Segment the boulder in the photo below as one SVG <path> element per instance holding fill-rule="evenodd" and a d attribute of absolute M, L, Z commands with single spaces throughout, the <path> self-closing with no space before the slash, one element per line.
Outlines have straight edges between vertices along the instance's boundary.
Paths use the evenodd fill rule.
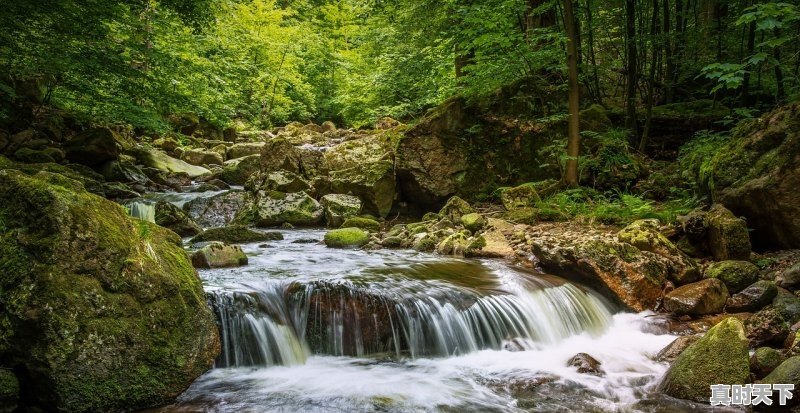
<path fill-rule="evenodd" d="M 275 191 L 288 193 L 292 193 L 304 191 L 308 191 L 311 187 L 306 181 L 296 174 L 292 172 L 284 170 L 277 170 L 279 171 L 259 172 L 251 176 L 245 185 L 246 189 L 254 193 L 260 190 L 267 191 Z"/>
<path fill-rule="evenodd" d="M 778 285 L 784 288 L 789 288 L 793 289 L 800 286 L 800 263 L 797 263 L 784 270 L 776 277 L 776 281 Z"/>
<path fill-rule="evenodd" d="M 705 161 L 701 167 L 700 182 L 709 190 L 715 202 L 723 204 L 737 215 L 747 218 L 747 225 L 753 229 L 753 241 L 763 247 L 781 249 L 800 248 L 800 194 L 797 190 L 800 186 L 800 157 L 796 156 L 800 148 L 800 103 L 795 102 L 778 108 L 758 119 L 744 121 L 734 129 L 729 143 L 717 149 L 714 155 Z M 746 259 L 745 256 L 732 259 Z"/>
<path fill-rule="evenodd" d="M 361 217 L 352 217 L 348 218 L 343 222 L 342 227 L 349 228 L 358 228 L 366 230 L 370 232 L 376 232 L 380 230 L 381 224 L 377 221 L 373 219 Z"/>
<path fill-rule="evenodd" d="M 335 123 L 331 121 L 326 121 L 322 123 L 321 128 L 323 132 L 331 132 L 336 130 L 337 129 Z"/>
<path fill-rule="evenodd" d="M 260 170 L 260 155 L 251 155 L 225 161 L 223 165 L 223 169 L 219 176 L 222 180 L 231 185 L 243 185 L 255 174 Z"/>
<path fill-rule="evenodd" d="M 784 358 L 778 350 L 768 347 L 758 347 L 750 358 L 750 371 L 759 379 L 763 378 L 769 374 L 783 362 Z"/>
<path fill-rule="evenodd" d="M 771 303 L 777 294 L 778 290 L 774 282 L 766 280 L 759 280 L 746 288 L 740 292 L 733 295 L 728 299 L 725 310 L 732 313 L 741 312 L 751 312 L 756 311 Z"/>
<path fill-rule="evenodd" d="M 710 385 L 722 383 L 731 385 L 738 384 L 743 385 L 749 382 L 749 364 L 748 343 L 745 336 L 742 323 L 737 318 L 729 317 L 712 327 L 704 336 L 681 353 L 665 374 L 658 386 L 658 391 L 665 393 L 673 397 L 707 403 L 710 396 Z"/>
<path fill-rule="evenodd" d="M 361 202 L 359 198 L 354 196 L 341 194 L 329 194 L 321 197 L 320 202 L 324 210 L 327 226 L 337 228 L 343 225 L 345 219 L 356 216 L 361 212 Z"/>
<path fill-rule="evenodd" d="M 19 383 L 14 373 L 8 369 L 0 368 L 0 412 L 7 413 L 15 411 L 18 405 L 20 394 Z"/>
<path fill-rule="evenodd" d="M 298 149 L 293 146 L 290 142 L 283 138 L 275 138 L 266 142 L 261 151 L 261 169 L 267 172 L 271 171 L 284 170 L 296 173 L 301 173 L 301 157 Z"/>
<path fill-rule="evenodd" d="M 693 335 L 679 336 L 657 354 L 656 361 L 661 362 L 673 362 L 683 351 L 702 337 L 699 333 Z"/>
<path fill-rule="evenodd" d="M 780 364 L 768 375 L 760 383 L 769 384 L 790 384 L 794 385 L 793 393 L 795 394 L 793 398 L 786 401 L 789 406 L 794 406 L 800 403 L 797 399 L 796 393 L 798 388 L 800 388 L 800 356 L 794 356 L 787 359 Z M 780 402 L 779 394 L 777 391 L 773 391 L 773 405 L 778 405 Z"/>
<path fill-rule="evenodd" d="M 68 141 L 64 146 L 67 159 L 73 162 L 91 166 L 98 165 L 108 161 L 117 159 L 123 152 L 132 146 L 132 142 L 124 138 L 119 134 L 108 128 L 97 127 L 99 128 L 92 128 L 80 133 Z"/>
<path fill-rule="evenodd" d="M 181 156 L 182 160 L 192 165 L 200 166 L 217 165 L 223 165 L 224 159 L 220 153 L 211 150 L 197 149 L 188 149 Z"/>
<path fill-rule="evenodd" d="M 107 162 L 100 167 L 100 172 L 108 182 L 134 183 L 144 185 L 148 183 L 150 180 L 146 174 L 127 156 L 123 155 L 119 160 L 114 160 Z"/>
<path fill-rule="evenodd" d="M 652 219 L 636 220 L 617 233 L 618 238 L 622 241 L 630 244 L 642 251 L 646 251 L 655 253 L 671 260 L 675 264 L 670 266 L 669 271 L 667 275 L 669 279 L 679 285 L 690 283 L 700 279 L 700 271 L 696 264 L 668 239 L 660 232 L 658 220 Z"/>
<path fill-rule="evenodd" d="M 796 323 L 800 320 L 800 299 L 789 291 L 785 289 L 778 287 L 778 291 L 772 302 L 772 305 L 790 325 Z"/>
<path fill-rule="evenodd" d="M 705 278 L 716 278 L 724 282 L 730 292 L 735 293 L 739 292 L 756 281 L 758 277 L 759 268 L 748 261 L 723 261 L 710 264 L 705 271 Z"/>
<path fill-rule="evenodd" d="M 500 197 L 504 207 L 508 210 L 533 207 L 536 203 L 540 201 L 540 198 L 535 188 L 532 184 L 524 184 L 519 186 L 503 190 Z"/>
<path fill-rule="evenodd" d="M 479 231 L 483 229 L 487 225 L 487 221 L 481 214 L 475 213 L 470 213 L 461 216 L 460 221 L 463 226 L 467 229 L 473 232 Z"/>
<path fill-rule="evenodd" d="M 664 298 L 664 305 L 667 310 L 679 315 L 690 315 L 694 316 L 720 313 L 724 309 L 729 293 L 724 283 L 717 279 L 712 278 L 681 286 L 670 292 Z"/>
<path fill-rule="evenodd" d="M 63 152 L 59 155 L 53 156 L 55 151 L 60 151 L 55 148 L 50 148 L 54 151 L 49 151 L 39 150 L 23 147 L 14 152 L 13 156 L 17 161 L 25 163 L 53 163 L 64 159 Z M 57 161 L 56 158 L 60 158 Z"/>
<path fill-rule="evenodd" d="M 359 228 L 342 228 L 329 231 L 325 234 L 324 241 L 327 247 L 337 248 L 360 247 L 368 243 L 370 237 L 368 232 Z"/>
<path fill-rule="evenodd" d="M 441 209 L 439 212 L 439 216 L 449 219 L 452 222 L 460 222 L 462 216 L 476 212 L 466 201 L 457 196 L 452 196 Z"/>
<path fill-rule="evenodd" d="M 218 331 L 212 314 L 207 305 L 200 280 L 181 246 L 181 239 L 172 232 L 150 223 L 130 218 L 120 205 L 86 192 L 78 181 L 44 171 L 29 177 L 15 170 L 0 171 L 0 216 L 6 230 L 0 233 L 0 267 L 4 269 L 0 282 L 0 338 L 0 359 L 7 366 L 26 373 L 20 378 L 20 388 L 24 389 L 24 403 L 50 411 L 119 411 L 144 408 L 171 402 L 198 377 L 211 367 L 220 350 Z"/>
<path fill-rule="evenodd" d="M 471 257 L 494 258 L 509 258 L 515 255 L 514 249 L 506 237 L 506 233 L 513 231 L 513 225 L 506 221 L 490 217 L 487 221 L 487 226 L 484 232 L 474 240 L 466 250 L 465 255 Z M 461 217 L 467 216 L 468 214 Z"/>
<path fill-rule="evenodd" d="M 136 159 L 139 164 L 164 172 L 179 173 L 186 173 L 190 178 L 194 178 L 211 173 L 208 169 L 202 167 L 189 164 L 181 160 L 173 158 L 158 150 L 150 147 L 140 146 L 136 146 L 127 152 Z"/>
<path fill-rule="evenodd" d="M 283 240 L 283 235 L 278 232 L 257 232 L 241 225 L 231 225 L 231 226 L 212 228 L 208 229 L 191 239 L 191 243 L 216 241 L 233 244 L 268 241 Z"/>
<path fill-rule="evenodd" d="M 208 197 L 203 197 L 197 198 L 188 202 L 184 205 L 184 209 L 192 218 L 196 223 L 202 227 L 222 227 L 231 224 L 234 220 L 239 212 L 246 209 L 248 202 L 245 192 L 233 190 Z"/>
<path fill-rule="evenodd" d="M 236 218 L 242 222 L 247 222 L 251 220 L 256 226 L 263 227 L 277 226 L 287 223 L 294 225 L 307 226 L 317 224 L 322 220 L 323 210 L 320 204 L 304 192 L 286 193 L 275 191 L 259 191 L 246 216 Z"/>
<path fill-rule="evenodd" d="M 172 204 L 167 202 L 160 201 L 155 204 L 155 223 L 163 227 L 170 229 L 182 237 L 194 236 L 202 232 L 202 228 L 183 210 Z"/>
<path fill-rule="evenodd" d="M 578 353 L 567 362 L 567 366 L 575 367 L 579 373 L 601 376 L 606 375 L 602 368 L 602 363 L 600 362 L 590 355 L 585 353 Z"/>
<path fill-rule="evenodd" d="M 745 324 L 746 334 L 751 346 L 756 347 L 773 343 L 782 343 L 788 335 L 790 326 L 777 309 L 772 306 L 768 306 L 754 314 L 746 320 Z"/>
<path fill-rule="evenodd" d="M 220 242 L 212 242 L 192 254 L 191 261 L 195 268 L 201 268 L 205 269 L 212 268 L 220 268 L 242 266 L 248 264 L 248 259 L 246 255 L 238 245 L 230 245 Z"/>
<path fill-rule="evenodd" d="M 389 161 L 377 161 L 379 162 L 359 164 L 347 169 L 330 171 L 331 188 L 333 192 L 354 195 L 361 199 L 363 212 L 380 217 L 386 217 L 391 210 L 395 198 L 396 182 L 393 163 Z"/>
<path fill-rule="evenodd" d="M 254 155 L 260 155 L 262 152 L 266 144 L 265 142 L 252 142 L 248 143 L 238 143 L 233 145 L 227 149 L 227 156 L 228 160 L 231 160 Z"/>
<path fill-rule="evenodd" d="M 715 204 L 709 212 L 707 217 L 708 227 L 708 246 L 711 253 L 715 260 L 719 261 L 730 260 L 747 260 L 750 258 L 751 248 L 747 226 L 743 220 L 735 216 L 728 210 L 721 205 Z"/>

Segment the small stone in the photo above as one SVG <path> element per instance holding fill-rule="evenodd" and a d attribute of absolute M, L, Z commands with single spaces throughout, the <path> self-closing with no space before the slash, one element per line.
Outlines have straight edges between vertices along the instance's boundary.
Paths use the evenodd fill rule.
<path fill-rule="evenodd" d="M 211 268 L 234 267 L 248 264 L 248 258 L 238 245 L 229 245 L 219 242 L 213 242 L 203 247 L 192 255 L 192 263 L 195 268 Z"/>
<path fill-rule="evenodd" d="M 576 367 L 579 373 L 589 374 L 599 376 L 604 376 L 605 372 L 601 367 L 602 363 L 597 360 L 588 354 L 584 353 L 578 353 L 567 362 L 567 366 Z"/>
<path fill-rule="evenodd" d="M 800 285 L 800 262 L 782 271 L 776 279 L 778 285 L 784 288 L 794 289 Z"/>
<path fill-rule="evenodd" d="M 722 311 L 729 296 L 728 290 L 723 282 L 715 278 L 712 278 L 685 285 L 677 288 L 665 296 L 664 303 L 667 310 L 679 315 L 687 314 L 695 316 L 700 315 L 715 314 Z"/>
<path fill-rule="evenodd" d="M 325 234 L 324 241 L 327 246 L 333 248 L 361 247 L 368 243 L 370 239 L 369 233 L 359 228 L 341 228 L 339 229 L 331 230 Z"/>
<path fill-rule="evenodd" d="M 467 229 L 474 232 L 478 231 L 482 229 L 486 226 L 487 222 L 485 218 L 481 215 L 477 213 L 472 213 L 461 216 L 461 221 L 462 225 Z"/>

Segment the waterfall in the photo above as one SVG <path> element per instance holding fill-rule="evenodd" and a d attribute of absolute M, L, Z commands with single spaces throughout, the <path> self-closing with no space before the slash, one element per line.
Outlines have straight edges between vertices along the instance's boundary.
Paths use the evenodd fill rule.
<path fill-rule="evenodd" d="M 142 220 L 150 222 L 155 223 L 155 205 L 152 203 L 138 201 L 134 201 L 128 205 L 131 216 Z"/>
<path fill-rule="evenodd" d="M 304 284 L 273 281 L 259 286 L 248 285 L 249 292 L 211 291 L 208 295 L 219 321 L 224 350 L 218 361 L 218 366 L 258 366 L 302 364 L 311 353 L 341 356 L 368 356 L 377 354 L 397 358 L 442 357 L 466 354 L 480 350 L 505 348 L 530 349 L 540 345 L 553 344 L 579 333 L 600 334 L 611 324 L 612 315 L 600 299 L 572 284 L 550 285 L 531 290 L 483 295 L 468 289 L 439 290 L 434 296 L 424 290 L 414 294 L 402 294 L 374 288 L 358 287 L 346 282 L 329 283 L 318 281 Z"/>

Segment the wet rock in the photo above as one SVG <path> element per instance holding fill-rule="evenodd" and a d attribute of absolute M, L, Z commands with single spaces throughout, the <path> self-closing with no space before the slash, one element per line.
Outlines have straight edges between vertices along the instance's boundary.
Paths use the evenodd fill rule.
<path fill-rule="evenodd" d="M 656 361 L 661 362 L 672 362 L 688 347 L 699 340 L 703 336 L 700 334 L 692 334 L 694 335 L 679 336 L 657 354 Z"/>
<path fill-rule="evenodd" d="M 779 365 L 768 375 L 760 383 L 769 384 L 793 384 L 795 389 L 800 388 L 800 356 L 793 356 L 784 361 Z M 800 403 L 796 395 L 791 399 L 787 400 L 787 406 L 794 406 Z M 779 395 L 777 391 L 773 391 L 773 403 L 775 404 L 779 403 Z"/>
<path fill-rule="evenodd" d="M 617 233 L 619 240 L 630 244 L 642 251 L 652 252 L 662 256 L 670 260 L 674 264 L 669 267 L 668 278 L 677 284 L 681 285 L 696 281 L 700 279 L 700 271 L 696 264 L 684 254 L 670 241 L 660 232 L 658 220 L 652 219 L 636 220 Z"/>
<path fill-rule="evenodd" d="M 352 217 L 346 219 L 342 225 L 342 227 L 348 228 L 352 227 L 366 230 L 370 232 L 376 232 L 380 230 L 381 224 L 377 221 L 373 219 L 361 217 Z"/>
<path fill-rule="evenodd" d="M 254 202 L 250 207 L 249 213 L 254 224 L 261 227 L 278 226 L 287 223 L 293 225 L 309 226 L 321 222 L 323 215 L 323 210 L 320 204 L 304 192 L 286 193 L 275 191 L 258 191 Z M 245 216 L 236 219 L 248 220 Z"/>
<path fill-rule="evenodd" d="M 750 342 L 751 346 L 756 347 L 773 343 L 782 343 L 788 335 L 790 326 L 777 310 L 771 306 L 763 309 L 752 315 L 745 323 L 747 337 Z"/>
<path fill-rule="evenodd" d="M 704 273 L 707 278 L 715 278 L 723 281 L 728 289 L 732 293 L 736 293 L 741 291 L 753 283 L 758 279 L 758 274 L 759 270 L 757 266 L 747 261 L 723 261 L 710 264 Z"/>
<path fill-rule="evenodd" d="M 222 171 L 219 176 L 222 180 L 231 185 L 244 185 L 255 174 L 260 170 L 260 155 L 251 155 L 229 160 L 224 162 Z"/>
<path fill-rule="evenodd" d="M 122 155 L 119 160 L 110 161 L 104 164 L 100 169 L 101 173 L 107 181 L 112 182 L 130 183 L 147 184 L 150 180 L 146 174 L 139 167 L 135 165 L 129 157 Z"/>
<path fill-rule="evenodd" d="M 203 227 L 222 227 L 232 223 L 239 212 L 245 209 L 248 203 L 244 192 L 238 191 L 229 191 L 209 197 L 204 197 L 195 199 L 186 203 L 184 208 L 196 223 Z"/>
<path fill-rule="evenodd" d="M 261 152 L 261 170 L 266 172 L 273 171 L 284 170 L 296 173 L 300 173 L 302 164 L 299 151 L 290 142 L 283 138 L 276 138 L 266 142 Z"/>
<path fill-rule="evenodd" d="M 774 282 L 765 280 L 761 280 L 752 284 L 740 292 L 730 297 L 726 304 L 726 311 L 731 312 L 751 312 L 756 311 L 771 303 L 777 294 L 778 290 Z"/>
<path fill-rule="evenodd" d="M 202 228 L 190 217 L 188 213 L 172 204 L 165 202 L 157 202 L 155 206 L 155 222 L 159 225 L 173 231 L 182 237 L 194 236 L 202 232 Z"/>
<path fill-rule="evenodd" d="M 776 281 L 778 285 L 784 288 L 792 289 L 796 289 L 800 284 L 800 263 L 797 263 L 781 272 L 777 277 Z"/>
<path fill-rule="evenodd" d="M 485 227 L 488 221 L 481 215 L 477 213 L 470 213 L 461 216 L 460 221 L 463 226 L 467 229 L 473 232 L 479 231 Z"/>
<path fill-rule="evenodd" d="M 425 234 L 423 235 L 425 236 L 417 237 L 414 240 L 412 246 L 413 249 L 420 252 L 430 252 L 434 251 L 437 245 L 437 241 L 432 237 Z"/>
<path fill-rule="evenodd" d="M 20 395 L 19 388 L 19 383 L 16 377 L 12 371 L 0 367 L 0 412 L 14 412 L 18 404 Z"/>
<path fill-rule="evenodd" d="M 158 150 L 153 148 L 142 146 L 137 146 L 126 152 L 137 160 L 139 164 L 164 172 L 179 173 L 186 173 L 190 178 L 194 178 L 211 173 L 208 169 L 198 166 L 192 165 L 181 160 L 173 158 Z"/>
<path fill-rule="evenodd" d="M 533 207 L 536 203 L 540 201 L 540 198 L 535 188 L 532 184 L 525 184 L 515 187 L 506 189 L 501 192 L 501 200 L 504 207 L 508 210 Z"/>
<path fill-rule="evenodd" d="M 108 161 L 118 159 L 120 154 L 132 146 L 132 142 L 124 138 L 109 128 L 91 128 L 77 135 L 68 141 L 64 146 L 67 159 L 73 162 L 91 166 L 98 165 Z"/>
<path fill-rule="evenodd" d="M 218 268 L 242 266 L 248 264 L 248 258 L 238 245 L 230 245 L 219 242 L 211 242 L 192 254 L 191 260 L 195 268 Z"/>
<path fill-rule="evenodd" d="M 338 228 L 344 223 L 345 219 L 356 216 L 361 212 L 361 202 L 359 198 L 351 195 L 337 194 L 329 194 L 324 196 L 320 199 L 320 203 L 323 207 L 327 224 L 329 227 Z"/>
<path fill-rule="evenodd" d="M 800 321 L 800 298 L 799 298 L 787 290 L 782 288 L 778 287 L 778 292 L 773 300 L 772 305 L 790 325 Z"/>
<path fill-rule="evenodd" d="M 396 236 L 388 236 L 381 241 L 381 246 L 385 247 L 386 248 L 400 248 L 403 243 L 403 238 Z"/>
<path fill-rule="evenodd" d="M 368 232 L 359 228 L 342 228 L 329 231 L 325 234 L 324 241 L 327 247 L 336 248 L 360 247 L 369 243 L 370 237 Z"/>
<path fill-rule="evenodd" d="M 261 172 L 257 173 L 250 177 L 245 186 L 247 190 L 252 192 L 263 191 L 275 191 L 289 193 L 293 193 L 310 190 L 310 185 L 298 175 L 292 172 L 283 170 L 277 170 L 279 171 Z"/>
<path fill-rule="evenodd" d="M 206 303 L 201 283 L 181 246 L 180 238 L 171 231 L 147 222 L 131 219 L 120 205 L 86 192 L 79 182 L 58 174 L 43 171 L 28 177 L 17 171 L 0 170 L 0 215 L 7 230 L 0 235 L 0 258 L 3 274 L 0 289 L 0 302 L 14 304 L 0 311 L 0 350 L 4 361 L 26 373 L 20 382 L 28 404 L 55 411 L 118 411 L 143 408 L 170 402 L 211 366 L 220 349 L 217 326 Z"/>
<path fill-rule="evenodd" d="M 231 146 L 227 149 L 227 159 L 232 160 L 249 156 L 256 155 L 260 155 L 263 149 L 266 144 L 265 142 L 254 142 L 250 143 L 238 143 Z"/>
<path fill-rule="evenodd" d="M 283 234 L 276 232 L 257 232 L 241 225 L 231 225 L 231 226 L 212 228 L 208 229 L 191 239 L 191 243 L 211 241 L 218 241 L 230 244 L 236 244 L 266 241 L 284 240 Z"/>
<path fill-rule="evenodd" d="M 449 199 L 445 205 L 439 212 L 440 217 L 449 219 L 452 222 L 460 222 L 462 216 L 476 212 L 468 203 L 459 197 L 455 196 Z"/>
<path fill-rule="evenodd" d="M 782 363 L 784 358 L 778 350 L 768 347 L 758 347 L 750 359 L 750 369 L 757 379 L 763 378 L 769 374 Z"/>
<path fill-rule="evenodd" d="M 710 386 L 719 383 L 732 384 L 744 384 L 750 381 L 748 344 L 742 323 L 735 318 L 731 317 L 724 320 L 709 330 L 705 336 L 690 346 L 680 354 L 667 372 L 658 386 L 658 390 L 673 397 L 707 403 L 710 396 Z"/>
<path fill-rule="evenodd" d="M 588 354 L 584 353 L 578 353 L 567 362 L 567 366 L 576 367 L 579 373 L 588 374 L 599 376 L 604 376 L 605 373 L 601 366 L 603 364 Z"/>
<path fill-rule="evenodd" d="M 732 260 L 748 260 L 751 253 L 751 246 L 747 226 L 743 220 L 734 216 L 731 212 L 721 205 L 715 204 L 708 213 L 707 219 L 708 225 L 708 246 L 712 255 L 717 261 Z"/>
<path fill-rule="evenodd" d="M 667 310 L 679 315 L 689 315 L 696 316 L 701 315 L 714 314 L 722 312 L 729 295 L 727 288 L 720 280 L 711 278 L 679 287 L 667 294 L 664 298 L 664 305 Z"/>
<path fill-rule="evenodd" d="M 319 242 L 319 240 L 310 238 L 303 238 L 299 239 L 292 241 L 293 244 L 315 244 Z"/>
<path fill-rule="evenodd" d="M 217 165 L 223 165 L 224 161 L 223 156 L 216 152 L 210 150 L 196 149 L 188 149 L 181 156 L 182 160 L 192 165 L 200 166 Z"/>

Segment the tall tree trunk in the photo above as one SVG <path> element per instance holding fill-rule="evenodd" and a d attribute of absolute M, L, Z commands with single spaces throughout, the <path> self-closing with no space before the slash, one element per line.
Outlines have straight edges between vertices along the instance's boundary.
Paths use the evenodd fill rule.
<path fill-rule="evenodd" d="M 743 77 L 741 100 L 742 104 L 746 106 L 750 106 L 751 102 L 750 90 L 751 76 L 751 70 L 746 70 Z M 748 26 L 747 43 L 747 51 L 745 56 L 748 57 L 753 55 L 755 48 L 755 31 L 756 27 L 755 22 L 751 22 Z"/>
<path fill-rule="evenodd" d="M 658 0 L 652 0 L 652 7 L 651 36 L 653 47 L 652 61 L 650 62 L 647 89 L 647 103 L 645 124 L 638 148 L 639 152 L 645 153 L 648 142 L 650 132 L 652 116 L 652 110 L 654 102 L 656 67 L 656 63 L 659 59 L 661 51 L 661 45 L 658 38 L 660 32 L 659 21 L 659 5 Z"/>
<path fill-rule="evenodd" d="M 602 91 L 600 87 L 596 57 L 594 45 L 594 33 L 593 18 L 591 0 L 586 0 L 587 20 L 587 37 L 588 45 L 589 63 L 591 66 L 591 78 L 590 82 L 591 86 L 589 89 L 594 91 L 592 92 L 594 102 L 601 102 L 603 97 Z"/>
<path fill-rule="evenodd" d="M 669 84 L 670 74 L 673 69 L 672 45 L 671 30 L 671 21 L 670 4 L 669 0 L 663 0 L 663 25 L 662 30 L 664 34 L 663 39 L 664 37 L 663 49 L 664 55 L 663 59 L 665 63 L 664 72 L 661 77 L 664 85 L 664 99 L 666 102 L 667 95 L 671 94 Z"/>
<path fill-rule="evenodd" d="M 568 101 L 569 117 L 567 151 L 567 159 L 564 180 L 565 185 L 572 187 L 578 187 L 578 161 L 580 141 L 579 118 L 579 101 L 580 97 L 579 92 L 577 54 L 577 31 L 575 25 L 575 18 L 572 0 L 564 0 L 564 22 L 568 41 L 567 44 L 567 55 L 568 77 L 569 97 Z"/>
<path fill-rule="evenodd" d="M 626 129 L 631 132 L 634 143 L 637 135 L 636 102 L 636 90 L 638 77 L 636 33 L 635 16 L 635 0 L 626 0 L 625 4 L 626 24 L 626 75 L 627 79 L 626 86 L 626 119 L 625 123 Z"/>

